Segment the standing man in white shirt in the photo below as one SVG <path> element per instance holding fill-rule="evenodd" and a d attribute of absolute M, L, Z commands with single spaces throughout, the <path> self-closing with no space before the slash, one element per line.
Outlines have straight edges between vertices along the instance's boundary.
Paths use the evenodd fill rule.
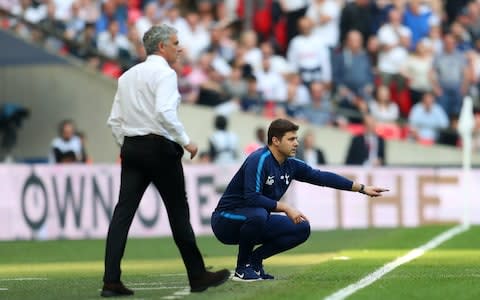
<path fill-rule="evenodd" d="M 189 210 L 186 195 L 183 169 L 181 161 L 185 148 L 190 154 L 190 159 L 194 158 L 198 150 L 197 146 L 191 141 L 177 115 L 177 108 L 181 101 L 177 85 L 177 76 L 171 65 L 175 63 L 182 50 L 179 44 L 176 29 L 165 24 L 160 26 L 154 26 L 146 32 L 143 38 L 144 47 L 148 56 L 146 61 L 131 68 L 119 78 L 117 90 L 108 123 L 118 144 L 121 145 L 121 180 L 119 198 L 109 228 L 106 245 L 104 283 L 101 295 L 105 297 L 133 295 L 133 291 L 125 287 L 120 280 L 121 272 L 120 263 L 123 256 L 129 229 L 144 192 L 150 183 L 154 184 L 162 197 L 167 211 L 174 240 L 179 249 L 186 268 L 189 281 L 192 292 L 200 292 L 223 283 L 228 279 L 230 274 L 228 270 L 213 272 L 206 271 L 202 256 L 197 246 L 189 218 Z"/>

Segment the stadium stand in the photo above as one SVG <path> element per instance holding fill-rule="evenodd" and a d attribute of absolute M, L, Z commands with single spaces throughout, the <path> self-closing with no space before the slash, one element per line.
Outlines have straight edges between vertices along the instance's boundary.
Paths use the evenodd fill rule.
<path fill-rule="evenodd" d="M 31 43 L 53 50 L 48 40 L 52 37 L 62 42 L 62 46 L 56 49 L 57 55 L 49 55 L 48 52 L 35 50 L 36 55 L 45 55 L 38 63 L 44 66 L 47 62 L 66 61 L 78 67 L 78 58 L 95 71 L 74 71 L 70 68 L 57 65 L 48 69 L 49 74 L 75 73 L 74 77 L 102 73 L 110 78 L 117 78 L 133 64 L 145 59 L 136 25 L 146 14 L 147 7 L 154 6 L 155 21 L 170 23 L 178 28 L 180 41 L 200 41 L 206 38 L 209 51 L 205 70 L 198 68 L 203 58 L 189 53 L 189 48 L 185 48 L 186 58 L 178 68 L 180 79 L 189 94 L 188 103 L 195 103 L 199 93 L 211 76 L 216 76 L 217 82 L 225 81 L 232 69 L 242 67 L 244 81 L 257 74 L 262 62 L 262 55 L 269 55 L 272 70 L 288 80 L 298 71 L 293 68 L 285 55 L 289 47 L 283 34 L 287 15 L 275 1 L 216 1 L 119 1 L 115 0 L 99 1 L 70 1 L 76 5 L 66 6 L 50 1 L 0 1 L 0 23 L 2 28 L 11 33 L 2 35 L 10 49 L 4 57 L 5 64 L 36 63 L 33 55 L 23 56 L 16 43 L 30 49 L 36 49 Z M 329 28 L 339 28 L 343 33 L 346 25 L 341 21 L 349 9 L 370 8 L 372 31 L 368 33 L 361 31 L 365 36 L 365 52 L 370 57 L 376 76 L 375 83 L 379 84 L 378 63 L 386 43 L 377 37 L 377 31 L 388 22 L 389 13 L 394 8 L 400 12 L 403 24 L 409 29 L 415 39 L 397 47 L 410 54 L 419 35 L 427 41 L 433 56 L 441 52 L 442 39 L 435 35 L 440 24 L 443 29 L 452 31 L 459 44 L 458 52 L 468 58 L 464 74 L 468 82 L 465 91 L 475 96 L 478 79 L 476 74 L 478 57 L 476 46 L 478 23 L 474 17 L 476 4 L 468 4 L 460 15 L 453 15 L 435 0 L 427 1 L 419 9 L 409 2 L 403 6 L 395 7 L 396 3 L 388 1 L 376 2 L 363 0 L 346 3 L 339 0 L 325 0 L 316 2 L 329 21 Z M 378 133 L 388 140 L 408 141 L 410 129 L 405 124 L 412 105 L 408 87 L 401 90 L 393 82 L 389 86 L 392 100 L 399 106 L 402 117 L 396 124 L 380 124 L 377 129 Z M 333 123 L 319 128 L 342 132 L 347 135 L 361 132 L 363 127 L 347 121 L 352 114 L 358 119 L 358 112 L 338 107 L 338 92 L 334 82 L 325 82 L 330 102 L 333 108 Z M 108 16 L 120 22 L 119 34 L 125 34 L 129 46 L 120 49 L 117 57 L 112 58 L 97 49 L 101 25 L 110 19 L 101 16 Z M 265 99 L 262 111 L 255 111 L 253 118 L 262 120 L 277 117 L 287 99 Z M 88 97 L 107 109 L 111 100 L 110 89 L 115 84 L 105 78 L 99 81 L 106 86 L 93 88 Z M 55 9 L 55 22 L 64 23 L 67 28 L 82 28 L 75 35 L 56 29 L 43 25 L 49 9 Z M 238 42 L 239 37 L 250 27 L 258 33 L 259 40 L 248 49 Z M 350 99 L 359 109 L 360 114 L 366 112 L 372 99 L 363 94 L 354 93 Z M 431 32 L 418 33 L 417 28 L 404 18 L 416 14 L 427 21 Z M 244 105 L 237 106 L 237 100 L 219 97 L 217 102 L 229 105 L 229 111 L 243 110 Z M 70 94 L 65 90 L 52 97 L 58 101 L 62 98 L 76 98 L 81 96 Z M 349 52 L 340 42 L 334 47 L 330 47 L 330 53 Z M 266 41 L 273 47 L 274 53 L 262 53 L 260 46 Z M 297 102 L 301 94 L 295 94 L 293 105 L 301 110 L 308 102 Z M 9 73 L 18 76 L 26 71 L 16 68 L 8 68 Z M 17 82 L 4 93 L 18 96 L 19 92 L 12 92 L 13 88 L 21 88 Z M 100 146 L 93 146 L 92 154 L 101 153 Z M 315 23 L 314 33 L 325 25 Z M 77 111 L 67 109 L 63 112 L 77 115 Z M 111 156 L 99 154 L 100 162 Z M 30 43 L 22 43 L 12 35 L 20 37 Z M 65 80 L 63 84 L 71 87 L 75 83 Z M 93 141 L 97 138 L 88 131 L 89 139 Z M 297 122 L 305 122 L 300 113 Z M 193 72 L 196 71 L 195 82 L 191 81 Z M 26 77 L 40 81 L 33 74 Z M 258 86 L 268 86 L 260 79 Z M 85 43 L 85 37 L 90 37 L 89 44 Z M 446 12 L 449 18 L 440 19 Z M 334 163 L 344 159 L 330 159 Z M 438 92 L 438 87 L 434 85 L 434 92 Z M 313 34 L 311 39 L 319 39 Z M 78 22 L 72 24 L 72 18 Z M 420 144 L 431 144 L 435 141 Z M 88 81 L 89 86 L 95 85 Z"/>

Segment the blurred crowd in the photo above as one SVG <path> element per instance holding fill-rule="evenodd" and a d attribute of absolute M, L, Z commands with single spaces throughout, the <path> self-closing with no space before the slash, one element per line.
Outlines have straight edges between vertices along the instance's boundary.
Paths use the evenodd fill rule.
<path fill-rule="evenodd" d="M 337 126 L 354 134 L 362 134 L 368 130 L 364 120 L 367 113 L 375 122 L 375 133 L 385 139 L 406 139 L 427 145 L 438 143 L 461 147 L 456 127 L 464 96 L 471 96 L 477 108 L 480 83 L 480 0 L 474 0 L 268 0 L 186 0 L 0 0 L 0 7 L 9 12 L 0 16 L 0 27 L 14 31 L 25 38 L 44 45 L 52 50 L 77 56 L 107 75 L 117 77 L 130 66 L 146 59 L 141 39 L 146 29 L 155 24 L 166 23 L 177 28 L 179 39 L 184 48 L 183 58 L 175 65 L 184 102 L 214 107 L 218 114 L 226 116 L 233 112 L 244 111 L 268 117 L 286 117 L 320 126 Z M 475 129 L 480 132 L 480 120 Z"/>

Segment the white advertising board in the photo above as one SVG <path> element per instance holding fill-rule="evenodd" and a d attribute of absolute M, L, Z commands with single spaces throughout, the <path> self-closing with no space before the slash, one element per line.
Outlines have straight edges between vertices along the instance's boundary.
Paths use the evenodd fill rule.
<path fill-rule="evenodd" d="M 388 168 L 372 169 L 337 167 L 327 169 L 367 184 L 391 188 L 382 198 L 370 198 L 358 193 L 346 192 L 294 182 L 284 199 L 308 216 L 313 230 L 321 230 L 339 228 L 392 227 L 444 223 L 459 223 L 464 216 L 463 199 L 466 194 L 470 199 L 469 211 L 472 224 L 480 224 L 480 200 L 471 193 L 463 193 L 462 169 Z M 120 167 L 116 165 L 0 165 L 0 240 L 31 239 L 62 239 L 104 238 L 118 195 L 120 180 Z M 224 188 L 238 167 L 221 167 L 210 165 L 185 165 L 185 173 L 192 225 L 196 234 L 211 234 L 210 217 Z M 153 187 L 148 187 L 130 230 L 130 237 L 147 237 L 171 235 L 168 220 L 161 198 Z M 472 182 L 480 182 L 480 171 L 474 169 Z"/>

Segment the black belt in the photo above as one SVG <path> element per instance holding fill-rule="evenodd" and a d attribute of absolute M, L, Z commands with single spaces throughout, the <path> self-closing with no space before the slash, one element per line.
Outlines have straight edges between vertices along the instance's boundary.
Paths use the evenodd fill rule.
<path fill-rule="evenodd" d="M 172 141 L 168 139 L 163 136 L 156 134 L 146 134 L 148 135 L 134 136 L 127 136 L 124 138 L 135 140 L 165 140 L 171 142 L 173 142 Z"/>

